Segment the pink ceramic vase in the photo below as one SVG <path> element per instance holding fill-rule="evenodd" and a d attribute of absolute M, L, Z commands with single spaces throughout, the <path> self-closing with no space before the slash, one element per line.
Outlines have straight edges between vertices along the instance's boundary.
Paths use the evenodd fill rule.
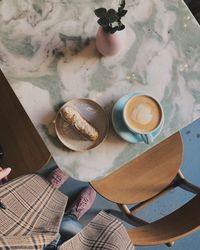
<path fill-rule="evenodd" d="M 112 34 L 110 33 L 106 33 L 104 32 L 102 27 L 100 26 L 98 29 L 96 36 L 96 47 L 97 49 L 102 55 L 107 56 L 112 56 L 118 54 L 121 50 L 124 45 L 123 42 L 123 34 L 122 36 L 123 31 L 116 32 Z"/>

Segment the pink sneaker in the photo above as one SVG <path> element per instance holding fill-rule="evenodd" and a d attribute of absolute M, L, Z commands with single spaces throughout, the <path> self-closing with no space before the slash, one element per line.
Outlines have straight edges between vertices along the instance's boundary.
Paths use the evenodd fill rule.
<path fill-rule="evenodd" d="M 70 208 L 66 210 L 65 214 L 71 214 L 76 216 L 78 220 L 91 208 L 95 200 L 96 196 L 96 191 L 90 186 L 88 187 L 87 187 L 81 191 L 77 198 L 70 207 Z"/>
<path fill-rule="evenodd" d="M 56 187 L 57 189 L 61 187 L 65 181 L 68 181 L 66 180 L 70 177 L 67 175 L 58 168 L 57 168 L 51 172 L 48 176 L 47 179 L 55 189 Z"/>

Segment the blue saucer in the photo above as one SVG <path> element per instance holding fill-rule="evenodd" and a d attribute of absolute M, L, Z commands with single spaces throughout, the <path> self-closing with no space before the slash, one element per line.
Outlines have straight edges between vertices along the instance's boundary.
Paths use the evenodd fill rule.
<path fill-rule="evenodd" d="M 119 99 L 114 106 L 112 112 L 112 120 L 113 126 L 116 132 L 120 137 L 128 142 L 133 143 L 144 143 L 144 142 L 141 135 L 133 132 L 129 130 L 127 126 L 124 121 L 123 116 L 123 109 L 127 101 L 132 97 L 138 94 L 139 93 L 131 93 L 129 94 L 124 96 Z M 164 122 L 165 121 L 163 121 L 160 127 L 153 132 L 152 133 L 152 137 L 155 138 L 159 135 L 162 129 Z"/>

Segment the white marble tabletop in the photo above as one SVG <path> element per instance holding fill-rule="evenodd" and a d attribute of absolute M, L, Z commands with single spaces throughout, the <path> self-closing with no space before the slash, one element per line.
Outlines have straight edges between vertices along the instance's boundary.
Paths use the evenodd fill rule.
<path fill-rule="evenodd" d="M 196 119 L 200 116 L 200 27 L 182 0 L 127 0 L 128 13 L 123 20 L 126 25 L 126 49 L 121 55 L 110 57 L 102 57 L 96 52 L 94 39 L 98 26 L 93 10 L 99 7 L 117 7 L 118 0 L 109 1 L 79 0 L 74 1 L 68 0 L 1 0 L 0 5 L 0 66 L 22 104 L 55 160 L 60 167 L 74 178 L 87 181 L 102 177 L 119 168 L 125 163 L 141 154 L 148 149 L 171 135 Z M 105 109 L 109 116 L 114 103 L 122 96 L 131 91 L 141 91 L 154 95 L 162 104 L 165 115 L 165 124 L 161 133 L 157 138 L 154 144 L 149 145 L 139 144 L 130 144 L 117 137 L 111 125 L 108 137 L 99 147 L 85 152 L 72 152 L 62 145 L 55 135 L 52 126 L 52 122 L 59 107 L 68 100 L 78 97 L 87 97 L 97 102 Z"/>

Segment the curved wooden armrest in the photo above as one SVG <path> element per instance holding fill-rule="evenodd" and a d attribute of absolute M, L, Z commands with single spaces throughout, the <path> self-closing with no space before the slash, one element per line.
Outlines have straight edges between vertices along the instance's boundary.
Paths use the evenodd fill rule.
<path fill-rule="evenodd" d="M 132 229 L 128 230 L 128 234 L 132 241 L 136 245 L 143 245 L 141 246 L 154 245 L 165 244 L 179 239 L 184 237 L 200 228 L 200 194 L 198 194 L 186 204 L 172 213 L 156 221 L 149 224 Z"/>

